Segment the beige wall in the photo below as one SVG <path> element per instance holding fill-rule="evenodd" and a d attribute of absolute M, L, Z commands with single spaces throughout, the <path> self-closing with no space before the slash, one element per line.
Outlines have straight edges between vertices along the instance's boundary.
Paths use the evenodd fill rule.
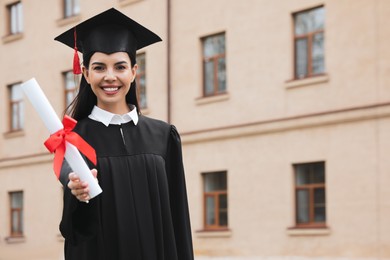
<path fill-rule="evenodd" d="M 324 0 L 269 1 L 265 0 L 230 1 L 226 0 L 172 0 L 171 52 L 172 74 L 172 123 L 177 126 L 182 136 L 195 253 L 199 260 L 219 259 L 230 260 L 303 260 L 390 259 L 390 162 L 387 158 L 390 151 L 390 50 L 390 28 L 388 24 L 390 2 L 386 0 Z M 114 1 L 81 0 L 81 15 L 72 21 L 61 21 L 61 1 L 27 1 L 23 2 L 25 19 L 23 38 L 9 43 L 0 42 L 0 219 L 0 259 L 61 259 L 63 242 L 58 236 L 58 228 L 61 212 L 61 188 L 51 170 L 51 158 L 42 144 L 49 134 L 27 100 L 25 131 L 17 134 L 8 134 L 7 99 L 6 85 L 36 77 L 60 116 L 64 107 L 63 86 L 61 72 L 71 69 L 73 51 L 52 40 L 56 35 L 98 12 L 114 6 L 159 34 L 165 40 L 146 49 L 147 60 L 148 108 L 146 115 L 167 120 L 167 54 L 166 1 L 142 0 L 124 5 Z M 291 81 L 293 75 L 292 13 L 323 4 L 325 8 L 325 51 L 326 75 L 308 80 Z M 303 230 L 290 229 L 294 224 L 294 188 L 292 164 L 325 160 L 326 173 L 327 229 Z M 217 98 L 202 98 L 201 37 L 220 32 L 226 32 L 227 82 L 228 94 Z M 201 173 L 226 170 L 228 174 L 229 232 L 203 232 L 203 188 Z M 5 239 L 9 234 L 8 191 L 23 190 L 25 201 L 25 242 L 9 244 Z M 5 5 L 14 1 L 0 0 L 0 17 L 5 17 Z M 4 24 L 0 22 L 0 36 L 5 34 Z"/>
<path fill-rule="evenodd" d="M 194 236 L 195 247 L 201 254 L 239 256 L 239 255 L 264 256 L 288 255 L 293 256 L 326 256 L 330 257 L 345 256 L 354 257 L 389 256 L 389 224 L 386 217 L 389 212 L 388 180 L 385 174 L 377 170 L 382 167 L 383 145 L 378 143 L 379 136 L 387 133 L 390 122 L 387 118 L 377 124 L 370 121 L 359 121 L 341 125 L 332 123 L 312 127 L 292 129 L 288 132 L 276 132 L 269 134 L 248 135 L 243 137 L 187 144 L 185 154 L 190 195 L 193 230 L 202 230 L 202 198 L 200 173 L 204 172 L 224 170 L 228 170 L 229 212 L 229 226 L 232 233 L 216 237 L 206 237 L 202 232 L 196 232 Z M 287 228 L 294 226 L 293 176 L 292 163 L 319 161 L 326 161 L 327 223 L 329 229 L 325 232 L 321 230 L 313 230 L 311 235 L 305 235 L 306 231 L 291 231 Z"/>

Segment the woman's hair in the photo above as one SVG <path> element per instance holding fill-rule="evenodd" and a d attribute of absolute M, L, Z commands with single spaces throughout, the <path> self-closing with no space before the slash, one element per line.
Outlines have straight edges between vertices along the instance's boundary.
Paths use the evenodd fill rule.
<path fill-rule="evenodd" d="M 79 90 L 76 96 L 72 102 L 68 105 L 64 112 L 64 113 L 69 115 L 78 121 L 89 116 L 93 108 L 97 103 L 97 97 L 93 92 L 91 88 L 90 84 L 88 84 L 84 76 L 82 75 L 80 83 Z M 129 104 L 135 105 L 139 114 L 140 114 L 140 109 L 137 97 L 136 85 L 135 80 L 131 84 L 130 89 L 126 96 L 126 102 Z M 90 60 L 93 54 L 91 53 L 87 55 L 83 55 L 83 62 L 85 67 L 88 68 Z M 128 53 L 132 66 L 136 65 L 136 60 L 135 55 Z"/>

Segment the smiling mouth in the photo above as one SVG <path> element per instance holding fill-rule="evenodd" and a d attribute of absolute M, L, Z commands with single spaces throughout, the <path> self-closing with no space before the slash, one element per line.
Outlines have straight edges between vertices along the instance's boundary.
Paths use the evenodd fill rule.
<path fill-rule="evenodd" d="M 120 87 L 102 87 L 101 89 L 107 94 L 115 94 L 119 91 Z"/>

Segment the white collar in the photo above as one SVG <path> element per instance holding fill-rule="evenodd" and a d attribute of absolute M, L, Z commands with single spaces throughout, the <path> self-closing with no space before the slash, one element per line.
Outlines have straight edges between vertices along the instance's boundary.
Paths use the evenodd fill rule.
<path fill-rule="evenodd" d="M 133 109 L 131 111 L 127 113 L 122 115 L 114 114 L 100 108 L 95 105 L 90 115 L 89 114 L 89 118 L 102 123 L 106 126 L 110 124 L 118 125 L 127 123 L 131 121 L 133 121 L 136 126 L 138 122 L 138 117 L 137 108 L 134 106 L 129 106 Z"/>

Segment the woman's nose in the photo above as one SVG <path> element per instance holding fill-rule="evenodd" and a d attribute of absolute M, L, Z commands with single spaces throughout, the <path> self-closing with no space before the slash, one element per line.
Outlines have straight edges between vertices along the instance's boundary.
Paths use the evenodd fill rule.
<path fill-rule="evenodd" d="M 113 71 L 111 70 L 107 70 L 107 71 L 104 77 L 104 80 L 110 81 L 111 80 L 115 80 L 116 78 L 116 77 Z"/>

